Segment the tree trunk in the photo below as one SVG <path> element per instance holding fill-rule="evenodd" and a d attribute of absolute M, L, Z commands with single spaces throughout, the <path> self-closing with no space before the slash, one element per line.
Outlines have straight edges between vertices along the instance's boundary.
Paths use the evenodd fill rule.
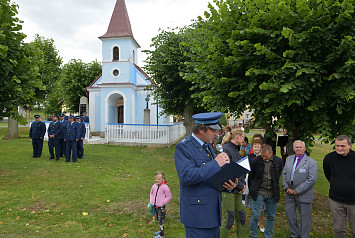
<path fill-rule="evenodd" d="M 192 129 L 193 121 L 192 117 L 194 112 L 193 107 L 194 106 L 186 106 L 184 110 L 183 115 L 185 120 L 184 125 L 186 130 L 186 134 L 188 134 L 192 133 Z"/>
<path fill-rule="evenodd" d="M 18 129 L 18 122 L 16 120 L 12 119 L 11 115 L 8 120 L 8 131 L 6 137 L 5 135 L 5 139 L 17 139 L 19 138 Z"/>

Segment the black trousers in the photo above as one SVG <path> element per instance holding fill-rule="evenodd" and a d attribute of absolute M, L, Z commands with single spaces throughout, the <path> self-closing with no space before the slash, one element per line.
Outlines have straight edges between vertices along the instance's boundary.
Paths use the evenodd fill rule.
<path fill-rule="evenodd" d="M 60 139 L 61 149 L 60 153 L 60 157 L 62 157 L 66 155 L 66 142 L 64 142 L 64 139 Z"/>
<path fill-rule="evenodd" d="M 84 152 L 83 144 L 83 140 L 79 140 L 77 143 L 77 153 L 78 153 L 77 157 L 79 158 L 83 158 Z"/>
<path fill-rule="evenodd" d="M 54 158 L 54 151 L 53 151 L 55 148 L 55 158 L 59 159 L 60 158 L 62 153 L 61 150 L 61 140 L 57 139 L 49 139 L 48 142 L 48 146 L 51 159 L 52 158 Z"/>
<path fill-rule="evenodd" d="M 33 156 L 36 157 L 41 157 L 42 152 L 43 148 L 43 139 L 32 139 L 33 152 Z"/>

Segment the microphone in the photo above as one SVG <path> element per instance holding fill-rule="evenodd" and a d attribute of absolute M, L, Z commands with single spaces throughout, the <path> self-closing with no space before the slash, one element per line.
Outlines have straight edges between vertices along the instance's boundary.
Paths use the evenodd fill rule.
<path fill-rule="evenodd" d="M 217 144 L 216 147 L 216 149 L 218 153 L 219 154 L 223 152 L 223 148 L 221 144 Z"/>

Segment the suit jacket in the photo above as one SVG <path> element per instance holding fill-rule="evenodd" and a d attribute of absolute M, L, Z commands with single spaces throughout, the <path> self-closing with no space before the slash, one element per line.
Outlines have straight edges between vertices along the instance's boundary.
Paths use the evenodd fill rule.
<path fill-rule="evenodd" d="M 299 202 L 312 203 L 313 199 L 313 187 L 317 179 L 317 164 L 315 160 L 305 154 L 304 156 L 297 166 L 294 173 L 293 181 L 293 185 L 291 185 L 291 175 L 294 162 L 295 158 L 295 155 L 292 155 L 287 158 L 282 175 L 283 179 L 283 186 L 285 190 L 289 187 L 292 189 L 295 189 L 298 195 L 296 198 L 299 199 Z"/>
<path fill-rule="evenodd" d="M 70 121 L 67 125 L 66 132 L 64 135 L 64 139 L 67 141 L 75 141 L 76 139 L 80 139 L 80 133 L 78 133 L 78 127 L 77 122 L 73 122 L 71 125 Z"/>
<path fill-rule="evenodd" d="M 186 226 L 197 228 L 213 228 L 221 225 L 221 193 L 219 191 L 207 186 L 205 183 L 210 177 L 220 170 L 220 168 L 217 162 L 207 155 L 207 153 L 195 138 L 190 135 L 183 139 L 176 145 L 174 158 L 177 172 L 180 183 L 180 214 L 181 222 Z M 215 155 L 212 148 L 209 144 L 208 146 L 214 157 Z"/>

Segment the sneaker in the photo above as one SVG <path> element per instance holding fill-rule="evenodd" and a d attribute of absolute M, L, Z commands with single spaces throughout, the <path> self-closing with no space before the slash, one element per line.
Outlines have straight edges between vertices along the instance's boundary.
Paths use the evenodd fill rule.
<path fill-rule="evenodd" d="M 160 235 L 160 231 L 158 231 L 154 233 L 154 236 L 156 236 Z"/>
<path fill-rule="evenodd" d="M 158 235 L 156 236 L 153 237 L 155 238 L 164 238 L 164 236 Z"/>
<path fill-rule="evenodd" d="M 262 233 L 264 233 L 265 229 L 265 227 L 262 228 L 258 225 L 259 228 Z"/>

